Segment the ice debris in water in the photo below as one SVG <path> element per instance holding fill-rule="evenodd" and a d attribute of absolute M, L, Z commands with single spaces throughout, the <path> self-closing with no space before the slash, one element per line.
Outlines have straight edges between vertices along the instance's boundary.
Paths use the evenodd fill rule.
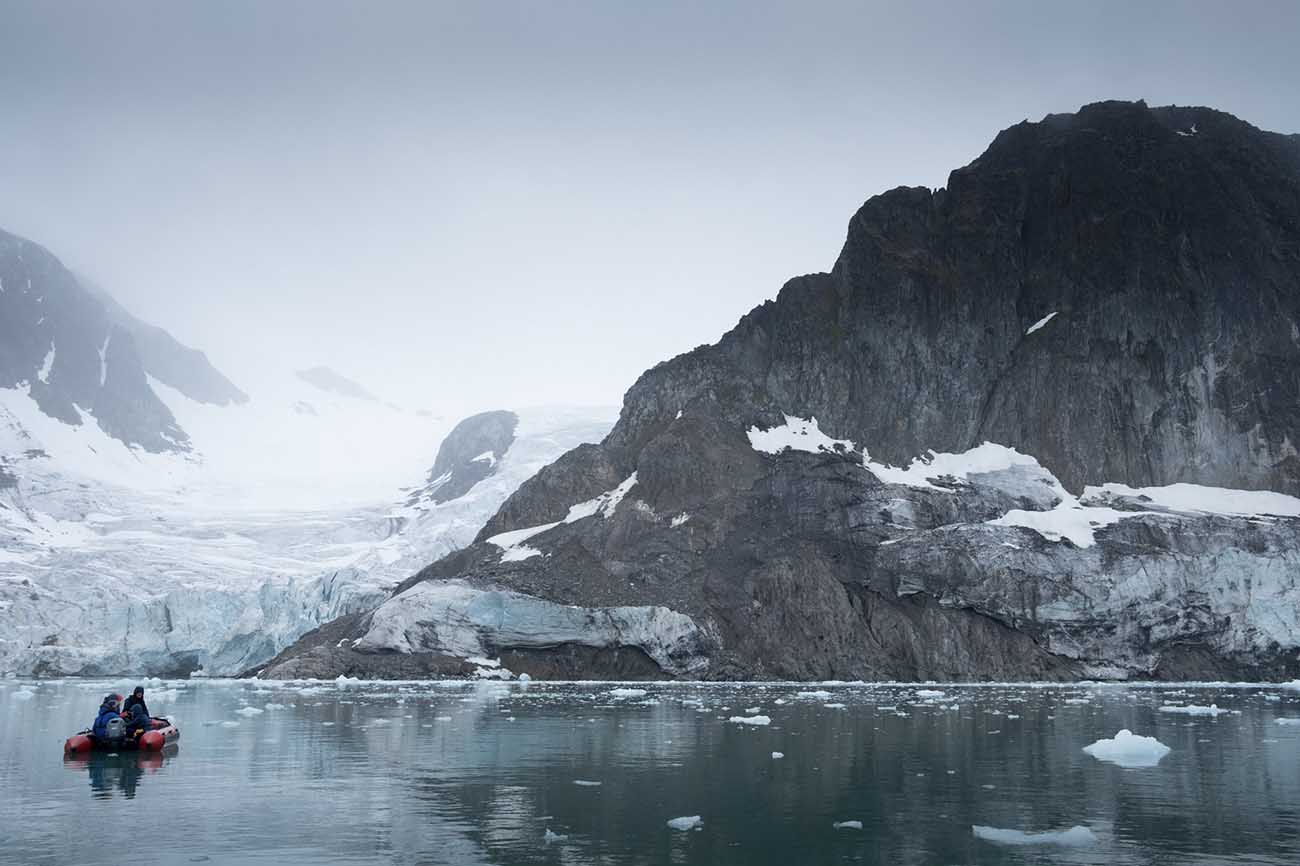
<path fill-rule="evenodd" d="M 730 723 L 760 726 L 765 726 L 770 725 L 771 719 L 765 715 L 754 715 L 752 716 L 733 716 L 728 719 Z"/>
<path fill-rule="evenodd" d="M 261 708 L 249 706 L 246 706 L 234 711 L 237 713 L 246 716 L 252 716 L 261 714 L 265 711 Z"/>
<path fill-rule="evenodd" d="M 548 827 L 544 834 L 544 839 L 545 843 L 550 844 L 556 842 L 567 840 L 569 835 L 565 834 L 559 834 L 552 832 Z"/>
<path fill-rule="evenodd" d="M 14 692 L 12 695 L 13 700 L 24 701 L 29 700 L 34 697 L 34 693 L 32 690 L 24 688 Z"/>
<path fill-rule="evenodd" d="M 1079 847 L 1096 844 L 1097 840 L 1096 836 L 1090 828 L 1080 825 L 1073 826 L 1067 830 L 1032 833 L 1011 829 L 1006 829 L 987 826 L 973 825 L 972 829 L 975 837 L 997 844 L 1017 846 L 1038 845 L 1055 845 Z"/>
<path fill-rule="evenodd" d="M 925 689 L 921 689 L 916 692 L 916 696 L 923 699 L 940 698 L 945 696 L 945 692 L 940 690 Z"/>
<path fill-rule="evenodd" d="M 1279 718 L 1275 720 L 1277 724 L 1287 726 L 1300 726 L 1300 718 Z"/>
<path fill-rule="evenodd" d="M 238 721 L 229 720 L 221 722 L 221 726 L 229 728 L 237 727 L 241 724 Z"/>
<path fill-rule="evenodd" d="M 579 780 L 574 780 L 573 784 L 585 787 L 596 787 L 602 784 L 600 781 Z"/>
<path fill-rule="evenodd" d="M 845 829 L 862 830 L 863 826 L 862 822 L 857 820 L 845 821 L 833 822 L 833 829 Z"/>
<path fill-rule="evenodd" d="M 698 815 L 692 816 L 684 816 L 671 819 L 667 822 L 667 826 L 673 830 L 684 831 L 695 829 L 701 826 L 703 822 L 702 817 Z"/>
<path fill-rule="evenodd" d="M 645 689 L 627 688 L 616 688 L 609 691 L 608 694 L 615 698 L 638 697 L 646 695 L 647 691 Z"/>
<path fill-rule="evenodd" d="M 777 751 L 773 751 L 771 754 L 772 759 L 780 759 L 785 758 L 784 753 Z"/>
<path fill-rule="evenodd" d="M 1136 735 L 1126 729 L 1122 729 L 1111 739 L 1101 739 L 1083 748 L 1084 752 L 1099 760 L 1128 768 L 1154 767 L 1172 750 L 1154 737 Z"/>
<path fill-rule="evenodd" d="M 359 678 L 355 678 L 340 674 L 335 680 L 336 685 L 341 688 L 358 685 L 361 682 Z"/>
<path fill-rule="evenodd" d="M 1208 706 L 1194 705 L 1179 706 L 1173 705 L 1160 706 L 1159 710 L 1166 713 L 1190 715 L 1195 716 L 1208 716 L 1212 717 L 1232 712 L 1234 711 L 1218 708 L 1216 703 Z"/>

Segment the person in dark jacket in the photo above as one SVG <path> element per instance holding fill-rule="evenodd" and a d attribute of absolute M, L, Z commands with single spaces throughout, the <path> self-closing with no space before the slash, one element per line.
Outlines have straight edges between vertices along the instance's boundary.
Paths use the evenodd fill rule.
<path fill-rule="evenodd" d="M 144 687 L 137 685 L 126 699 L 122 706 L 122 714 L 125 718 L 131 716 L 135 707 L 138 706 L 142 708 L 145 718 L 149 718 L 149 713 L 144 698 Z"/>
<path fill-rule="evenodd" d="M 106 738 L 108 723 L 114 719 L 120 719 L 118 696 L 112 694 L 105 697 L 100 707 L 96 718 L 92 726 L 92 735 L 98 738 Z"/>
<path fill-rule="evenodd" d="M 137 737 L 142 733 L 150 729 L 150 715 L 144 700 L 144 690 L 142 686 L 136 686 L 123 704 L 121 714 L 126 723 L 126 732 L 129 737 Z"/>

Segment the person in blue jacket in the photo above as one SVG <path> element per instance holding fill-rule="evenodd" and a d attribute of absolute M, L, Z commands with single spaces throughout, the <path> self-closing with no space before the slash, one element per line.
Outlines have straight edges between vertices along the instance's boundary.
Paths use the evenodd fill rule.
<path fill-rule="evenodd" d="M 112 694 L 105 697 L 100 707 L 96 718 L 91 728 L 92 735 L 98 738 L 105 738 L 107 734 L 107 727 L 110 720 L 121 718 L 118 709 L 119 705 L 117 695 Z"/>

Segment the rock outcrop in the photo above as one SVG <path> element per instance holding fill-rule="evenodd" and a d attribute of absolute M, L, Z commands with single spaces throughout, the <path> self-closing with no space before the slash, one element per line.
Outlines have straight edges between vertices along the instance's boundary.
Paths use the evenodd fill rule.
<path fill-rule="evenodd" d="M 467 549 L 425 568 L 376 611 L 350 622 L 346 654 L 318 667 L 424 653 L 458 657 L 458 641 L 442 637 L 441 607 L 427 603 L 424 620 L 411 609 L 436 586 L 454 585 L 592 609 L 664 608 L 688 619 L 708 639 L 695 646 L 707 660 L 690 675 L 724 678 L 1045 679 L 1088 677 L 1294 677 L 1300 670 L 1300 464 L 1295 447 L 1300 421 L 1300 137 L 1271 134 L 1211 109 L 1103 103 L 1009 128 L 942 190 L 899 188 L 869 200 L 854 217 L 833 271 L 796 278 L 721 339 L 647 371 L 627 394 L 618 425 L 600 445 L 575 448 L 520 487 Z M 538 665 L 538 645 L 487 622 L 476 625 L 476 644 L 486 652 Z M 398 610 L 423 625 L 415 644 L 381 627 Z M 586 645 L 617 651 L 620 640 L 593 628 Z M 553 650 L 573 658 L 574 639 L 557 639 Z M 291 648 L 265 674 L 273 675 L 296 656 Z"/>
<path fill-rule="evenodd" d="M 426 502 L 435 504 L 452 500 L 464 494 L 477 484 L 497 471 L 499 463 L 514 441 L 519 419 L 512 411 L 497 410 L 477 414 L 461 421 L 448 435 L 441 444 L 434 464 L 423 487 L 411 494 L 411 503 Z"/>

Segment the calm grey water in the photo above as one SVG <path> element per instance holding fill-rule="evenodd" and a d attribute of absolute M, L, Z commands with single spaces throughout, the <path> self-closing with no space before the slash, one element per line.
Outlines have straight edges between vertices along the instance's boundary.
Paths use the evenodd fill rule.
<path fill-rule="evenodd" d="M 183 732 L 177 752 L 152 760 L 126 755 L 66 763 L 60 751 L 64 737 L 90 723 L 102 693 L 128 690 L 132 681 L 0 681 L 0 863 L 416 864 L 1142 864 L 1300 864 L 1300 727 L 1276 721 L 1300 718 L 1300 691 L 1278 688 L 929 686 L 945 696 L 918 697 L 918 687 L 866 685 L 627 685 L 646 694 L 614 695 L 615 684 L 274 684 L 208 681 L 170 682 L 149 688 L 150 707 L 177 720 Z M 1080 749 L 1123 728 L 1157 737 L 1173 750 L 1154 768 L 1125 769 L 1095 760 Z M 1085 844 L 1002 845 L 975 836 L 973 824 L 1036 833 L 1086 827 Z M 1213 718 L 1161 712 L 1166 703 L 1210 705 L 1233 711 Z M 693 831 L 672 830 L 668 820 L 698 814 L 703 822 Z M 768 727 L 729 722 L 756 712 L 771 717 Z M 862 829 L 832 825 L 860 820 Z"/>

